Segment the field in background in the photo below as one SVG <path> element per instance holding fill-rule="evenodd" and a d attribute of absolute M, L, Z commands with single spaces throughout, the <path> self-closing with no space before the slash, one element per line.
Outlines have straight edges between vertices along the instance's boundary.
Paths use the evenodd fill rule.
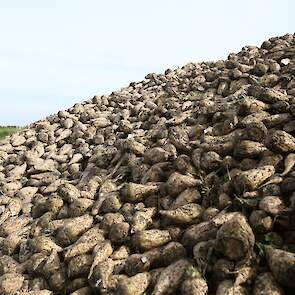
<path fill-rule="evenodd" d="M 19 127 L 11 126 L 0 126 L 0 139 L 2 139 L 8 135 L 9 135 L 21 129 Z"/>

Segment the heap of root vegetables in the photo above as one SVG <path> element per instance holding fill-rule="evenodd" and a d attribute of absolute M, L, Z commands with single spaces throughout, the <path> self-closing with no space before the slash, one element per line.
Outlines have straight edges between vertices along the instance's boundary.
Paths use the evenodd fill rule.
<path fill-rule="evenodd" d="M 260 48 L 246 45 L 238 54 L 231 53 L 227 59 L 215 62 L 191 63 L 175 70 L 166 70 L 164 74 L 148 74 L 142 82 L 134 83 L 108 96 L 96 96 L 67 110 L 34 123 L 28 128 L 1 141 L 0 154 L 0 295 L 35 295 L 64 294 L 83 295 L 94 294 L 151 295 L 170 294 L 202 295 L 209 294 L 258 294 L 271 295 L 294 294 L 295 284 L 295 35 L 289 34 L 264 41 Z"/>

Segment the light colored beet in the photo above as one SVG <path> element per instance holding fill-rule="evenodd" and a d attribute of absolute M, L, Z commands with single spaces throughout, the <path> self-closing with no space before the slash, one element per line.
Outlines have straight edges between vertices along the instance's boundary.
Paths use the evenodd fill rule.
<path fill-rule="evenodd" d="M 190 204 L 184 205 L 173 210 L 162 210 L 159 212 L 165 220 L 166 218 L 170 223 L 182 224 L 190 223 L 192 222 L 197 220 L 195 219 L 200 218 L 200 217 L 203 212 L 203 210 L 201 206 L 197 204 L 192 203 Z"/>
<path fill-rule="evenodd" d="M 280 197 L 276 196 L 265 196 L 259 203 L 259 209 L 262 210 L 268 214 L 271 215 L 275 216 L 276 215 L 282 214 L 286 208 L 286 207 L 283 201 Z"/>
<path fill-rule="evenodd" d="M 148 226 L 152 224 L 152 218 L 156 213 L 156 208 L 147 208 L 140 211 L 137 211 L 134 215 L 131 222 L 131 231 L 133 232 L 145 230 Z"/>
<path fill-rule="evenodd" d="M 51 238 L 44 236 L 38 236 L 31 240 L 30 239 L 32 251 L 35 253 L 38 252 L 40 253 L 41 252 L 48 254 L 49 254 L 53 251 L 62 252 L 63 250 L 63 248 L 57 245 Z"/>
<path fill-rule="evenodd" d="M 153 184 L 144 184 L 146 185 L 133 183 L 129 183 L 127 184 L 126 184 L 122 192 L 123 195 L 126 201 L 131 202 L 138 202 L 143 200 L 148 196 L 157 192 L 159 188 L 158 187 L 157 185 Z"/>
<path fill-rule="evenodd" d="M 278 284 L 271 273 L 267 272 L 258 275 L 255 281 L 253 292 L 254 295 L 284 295 L 284 291 L 283 290 Z"/>
<path fill-rule="evenodd" d="M 201 160 L 201 166 L 204 170 L 211 171 L 218 169 L 221 163 L 221 158 L 219 154 L 213 151 L 209 151 L 207 152 L 202 154 Z"/>
<path fill-rule="evenodd" d="M 186 277 L 181 286 L 181 294 L 188 295 L 206 295 L 208 292 L 208 286 L 204 278 L 202 278 L 200 274 L 197 270 L 192 267 L 192 268 L 187 270 L 186 273 Z"/>
<path fill-rule="evenodd" d="M 171 196 L 176 196 L 178 195 L 186 189 L 192 187 L 194 187 L 201 184 L 200 180 L 194 178 L 194 177 L 186 175 L 183 175 L 177 172 L 171 174 L 167 182 L 167 186 L 168 192 Z"/>
<path fill-rule="evenodd" d="M 21 273 L 24 271 L 24 267 L 11 257 L 7 255 L 2 255 L 0 258 L 0 276 L 4 275 L 6 273 Z"/>
<path fill-rule="evenodd" d="M 166 152 L 163 148 L 157 147 L 153 148 L 152 148 L 146 151 L 144 155 L 145 161 L 151 164 L 157 164 L 155 163 L 165 162 L 168 158 L 169 155 L 167 151 Z"/>
<path fill-rule="evenodd" d="M 8 295 L 15 294 L 20 290 L 24 281 L 24 277 L 20 274 L 14 273 L 6 273 L 0 277 L 0 293 L 4 295 Z"/>
<path fill-rule="evenodd" d="M 114 269 L 114 263 L 112 259 L 108 258 L 107 259 L 98 263 L 94 268 L 92 273 L 89 277 L 90 284 L 94 287 L 97 288 L 99 287 L 103 289 L 108 289 L 108 287 L 112 284 L 111 277 L 112 274 Z"/>
<path fill-rule="evenodd" d="M 294 275 L 295 269 L 294 270 L 295 260 L 295 254 L 293 253 L 278 249 L 275 249 L 269 246 L 270 247 L 266 247 L 266 256 L 267 262 L 272 273 L 276 280 L 281 284 L 285 286 L 291 287 L 295 287 Z"/>
<path fill-rule="evenodd" d="M 87 231 L 92 225 L 93 221 L 93 217 L 87 214 L 82 216 L 67 220 L 63 227 L 59 229 L 58 233 L 57 234 L 57 239 L 59 243 L 65 245 L 69 245 L 74 242 L 78 239 L 80 235 Z"/>
<path fill-rule="evenodd" d="M 227 222 L 221 226 L 217 233 L 216 240 L 216 249 L 223 253 L 227 257 L 232 260 L 239 260 L 249 255 L 253 250 L 254 245 L 255 241 L 255 237 L 250 226 L 249 225 L 246 219 L 243 215 L 237 215 Z"/>
<path fill-rule="evenodd" d="M 236 266 L 234 271 L 236 278 L 235 276 L 235 280 L 234 285 L 237 286 L 247 284 L 251 284 L 251 283 L 257 275 L 257 265 L 254 263 L 251 264 L 253 265 L 245 265 L 242 261 L 239 266 L 239 262 Z"/>
<path fill-rule="evenodd" d="M 217 233 L 217 227 L 209 221 L 205 222 L 202 222 L 198 224 L 194 225 L 193 225 L 187 229 L 184 233 L 182 237 L 182 243 L 184 246 L 193 247 L 196 243 L 209 240 L 210 239 L 214 239 Z"/>
<path fill-rule="evenodd" d="M 162 271 L 158 278 L 157 282 L 152 293 L 154 295 L 166 294 L 170 294 L 174 293 L 179 286 L 185 272 L 191 265 L 189 261 L 185 259 L 181 259 L 173 263 Z"/>
<path fill-rule="evenodd" d="M 217 232 L 219 227 L 231 219 L 239 213 L 226 213 L 221 211 L 210 220 L 196 224 L 193 225 L 187 228 L 182 236 L 182 244 L 187 247 L 192 248 L 196 243 L 213 239 L 215 239 Z"/>
<path fill-rule="evenodd" d="M 49 290 L 39 290 L 35 291 L 28 291 L 22 292 L 19 294 L 24 295 L 53 295 L 53 292 Z"/>
<path fill-rule="evenodd" d="M 121 244 L 125 242 L 129 239 L 129 235 L 130 227 L 129 223 L 125 222 L 121 222 L 123 223 L 118 223 L 111 225 L 109 234 L 109 238 L 112 243 L 117 244 Z"/>
<path fill-rule="evenodd" d="M 284 163 L 285 167 L 284 171 L 279 175 L 284 176 L 288 174 L 294 166 L 295 164 L 295 154 L 292 153 L 290 154 L 285 158 Z"/>
<path fill-rule="evenodd" d="M 100 243 L 94 248 L 93 253 L 93 262 L 92 262 L 88 277 L 88 278 L 92 276 L 93 270 L 98 264 L 106 259 L 112 254 L 113 250 L 112 246 L 110 242 L 110 241 L 107 240 Z"/>
<path fill-rule="evenodd" d="M 261 143 L 253 141 L 247 140 L 243 140 L 236 145 L 234 152 L 235 157 L 240 158 L 254 158 L 258 156 L 262 153 L 268 149 Z"/>
<path fill-rule="evenodd" d="M 130 254 L 130 250 L 128 246 L 122 245 L 124 246 L 120 246 L 117 250 L 115 250 L 111 256 L 112 259 L 115 260 L 127 259 L 128 258 Z"/>
<path fill-rule="evenodd" d="M 295 138 L 291 135 L 284 131 L 278 130 L 272 134 L 271 141 L 271 145 L 280 152 L 286 153 L 287 152 L 291 152 L 295 151 Z"/>
<path fill-rule="evenodd" d="M 160 230 L 154 229 L 152 230 L 146 230 L 134 233 L 133 240 L 132 240 L 135 247 L 137 247 L 142 250 L 147 250 L 161 246 L 171 241 L 171 237 L 169 231 L 167 230 Z"/>
<path fill-rule="evenodd" d="M 76 242 L 65 249 L 64 258 L 67 260 L 78 255 L 85 254 L 92 250 L 96 245 L 104 240 L 104 237 L 102 233 L 103 232 L 96 228 L 91 228 L 80 237 Z"/>
<path fill-rule="evenodd" d="M 269 166 L 264 166 L 254 169 L 249 170 L 241 173 L 241 174 L 237 176 L 234 182 L 235 187 L 238 192 L 255 190 L 257 188 L 266 180 L 270 177 L 275 173 L 275 170 L 273 166 L 267 165 Z"/>
<path fill-rule="evenodd" d="M 144 272 L 149 270 L 150 268 L 162 266 L 167 266 L 173 262 L 182 258 L 186 257 L 186 251 L 184 247 L 180 243 L 176 242 L 169 242 L 168 244 L 161 247 L 155 248 L 145 252 L 141 254 L 133 254 L 128 257 L 126 263 L 125 270 L 128 275 L 133 275 L 140 272 Z"/>
<path fill-rule="evenodd" d="M 86 276 L 89 272 L 93 260 L 92 255 L 88 254 L 81 254 L 83 255 L 76 256 L 71 259 L 68 264 L 68 270 L 67 274 L 69 278 L 75 278 L 83 276 Z"/>
<path fill-rule="evenodd" d="M 184 205 L 191 203 L 195 203 L 200 200 L 201 196 L 199 192 L 196 188 L 189 188 L 180 193 L 180 194 L 173 202 L 170 207 L 171 210 L 176 209 Z"/>
<path fill-rule="evenodd" d="M 118 294 L 127 295 L 140 295 L 144 293 L 148 286 L 151 278 L 151 275 L 147 272 L 143 273 L 140 273 L 132 277 L 125 279 L 120 280 L 118 287 Z"/>
<path fill-rule="evenodd" d="M 81 288 L 71 293 L 71 295 L 91 295 L 92 293 L 92 289 L 89 287 L 85 287 Z"/>

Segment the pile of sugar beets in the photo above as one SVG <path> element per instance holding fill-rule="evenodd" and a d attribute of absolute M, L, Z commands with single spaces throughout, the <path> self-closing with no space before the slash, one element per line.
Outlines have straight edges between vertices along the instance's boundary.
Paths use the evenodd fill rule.
<path fill-rule="evenodd" d="M 201 295 L 210 294 L 258 294 L 271 295 L 294 294 L 295 286 L 295 34 L 268 39 L 260 47 L 246 46 L 237 54 L 231 53 L 227 59 L 214 62 L 191 63 L 175 70 L 166 70 L 164 74 L 148 74 L 143 81 L 128 86 L 107 96 L 98 96 L 35 123 L 20 132 L 0 141 L 0 295 L 94 294 L 151 295 L 170 294 Z"/>

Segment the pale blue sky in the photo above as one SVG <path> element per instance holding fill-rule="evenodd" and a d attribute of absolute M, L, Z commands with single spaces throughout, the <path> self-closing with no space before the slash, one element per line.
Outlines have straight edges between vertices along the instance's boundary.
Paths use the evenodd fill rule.
<path fill-rule="evenodd" d="M 295 0 L 201 0 L 150 0 L 146 1 L 136 0 L 52 0 L 48 1 L 34 0 L 0 0 L 0 124 L 24 125 L 89 98 L 96 94 L 106 94 L 127 85 L 132 81 L 141 81 L 148 72 L 162 72 L 168 68 L 175 68 L 189 62 L 226 58 L 229 53 L 239 51 L 243 45 L 259 45 L 268 37 L 295 32 Z"/>

